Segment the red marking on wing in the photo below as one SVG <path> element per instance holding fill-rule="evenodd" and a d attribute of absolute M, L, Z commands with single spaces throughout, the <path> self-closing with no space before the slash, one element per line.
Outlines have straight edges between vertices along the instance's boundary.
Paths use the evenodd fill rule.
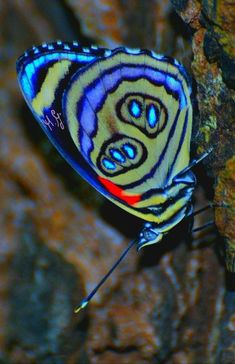
<path fill-rule="evenodd" d="M 99 176 L 98 178 L 99 180 L 111 194 L 117 197 L 121 200 L 125 201 L 127 204 L 132 205 L 133 205 L 141 200 L 141 195 L 128 195 L 124 190 L 113 183 L 107 179 Z"/>

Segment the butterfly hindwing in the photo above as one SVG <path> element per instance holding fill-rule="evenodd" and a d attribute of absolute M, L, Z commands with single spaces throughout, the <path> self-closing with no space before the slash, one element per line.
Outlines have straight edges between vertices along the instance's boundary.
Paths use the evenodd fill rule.
<path fill-rule="evenodd" d="M 160 222 L 171 218 L 177 210 L 183 209 L 191 197 L 191 193 L 178 193 L 185 188 L 184 183 L 173 184 L 174 178 L 189 164 L 189 157 L 192 122 L 192 110 L 190 98 L 190 86 L 184 68 L 176 60 L 145 50 L 131 50 L 127 48 L 118 48 L 112 51 L 95 47 L 83 48 L 76 43 L 57 42 L 32 48 L 19 59 L 17 66 L 19 81 L 26 101 L 44 130 L 66 160 L 92 185 L 100 192 L 115 203 L 133 214 L 149 221 Z M 174 204 L 168 204 L 169 197 L 176 200 Z M 161 211 L 155 206 L 164 206 Z"/>

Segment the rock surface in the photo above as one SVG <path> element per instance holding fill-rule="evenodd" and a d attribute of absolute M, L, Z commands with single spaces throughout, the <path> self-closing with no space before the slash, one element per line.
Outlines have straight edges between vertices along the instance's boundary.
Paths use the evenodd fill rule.
<path fill-rule="evenodd" d="M 46 2 L 13 0 L 0 4 L 0 20 L 2 31 L 0 35 L 0 122 L 1 126 L 0 141 L 0 232 L 0 361 L 4 364 L 134 364 L 192 364 L 235 364 L 235 323 L 234 260 L 235 254 L 234 231 L 234 161 L 231 150 L 234 143 L 233 119 L 234 92 L 233 49 L 234 37 L 232 1 L 217 1 L 171 0 L 179 15 L 177 16 L 169 1 L 119 0 Z M 159 53 L 167 53 L 190 65 L 193 52 L 192 75 L 195 80 L 195 145 L 199 153 L 214 145 L 213 154 L 196 170 L 200 187 L 195 195 L 197 206 L 203 206 L 212 195 L 215 185 L 216 223 L 222 238 L 213 235 L 196 236 L 193 245 L 187 245 L 187 223 L 180 224 L 159 246 L 150 247 L 139 255 L 133 250 L 99 292 L 87 309 L 75 316 L 73 309 L 105 273 L 120 254 L 131 237 L 135 237 L 141 225 L 139 220 L 110 205 L 75 174 L 58 155 L 39 128 L 25 104 L 16 81 L 15 62 L 19 55 L 34 44 L 60 39 L 67 40 L 77 39 L 86 44 L 95 43 L 109 47 L 122 44 L 134 47 L 152 48 Z M 231 272 L 225 275 L 222 245 L 225 241 L 227 267 Z M 200 215 L 194 219 L 199 226 L 209 219 Z"/>

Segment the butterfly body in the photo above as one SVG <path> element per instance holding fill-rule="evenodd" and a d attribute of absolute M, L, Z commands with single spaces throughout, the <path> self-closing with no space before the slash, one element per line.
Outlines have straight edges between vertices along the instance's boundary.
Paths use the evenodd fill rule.
<path fill-rule="evenodd" d="M 77 42 L 69 43 L 58 42 L 34 47 L 27 52 L 18 60 L 17 69 L 20 86 L 28 105 L 50 139 L 64 157 L 80 175 L 102 194 L 117 205 L 147 222 L 139 238 L 138 247 L 158 242 L 163 235 L 183 219 L 190 211 L 191 199 L 195 184 L 195 176 L 187 168 L 189 164 L 192 123 L 192 108 L 190 98 L 191 90 L 189 81 L 183 66 L 175 60 L 147 50 L 132 50 L 123 47 L 111 50 L 96 47 L 82 48 Z"/>

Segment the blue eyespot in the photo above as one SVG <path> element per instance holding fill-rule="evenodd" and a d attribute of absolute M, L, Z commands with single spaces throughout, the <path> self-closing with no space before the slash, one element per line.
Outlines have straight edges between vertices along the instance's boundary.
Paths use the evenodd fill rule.
<path fill-rule="evenodd" d="M 114 162 L 107 158 L 104 158 L 102 161 L 103 166 L 107 169 L 109 170 L 113 170 L 116 169 L 116 166 Z"/>
<path fill-rule="evenodd" d="M 128 108 L 130 113 L 133 117 L 138 118 L 141 116 L 142 110 L 142 106 L 140 102 L 139 104 L 139 102 L 135 100 L 131 100 L 129 104 L 128 103 Z"/>
<path fill-rule="evenodd" d="M 157 107 L 153 104 L 150 104 L 147 108 L 146 113 L 147 120 L 150 127 L 150 128 L 154 128 L 156 125 L 159 119 L 159 111 Z"/>
<path fill-rule="evenodd" d="M 124 163 L 126 159 L 124 155 L 117 149 L 111 148 L 113 149 L 109 149 L 111 150 L 109 151 L 112 158 L 118 162 L 123 163 Z"/>
<path fill-rule="evenodd" d="M 122 147 L 123 150 L 125 154 L 128 158 L 133 159 L 135 158 L 137 153 L 136 148 L 136 147 L 128 143 L 129 144 L 124 144 Z"/>

